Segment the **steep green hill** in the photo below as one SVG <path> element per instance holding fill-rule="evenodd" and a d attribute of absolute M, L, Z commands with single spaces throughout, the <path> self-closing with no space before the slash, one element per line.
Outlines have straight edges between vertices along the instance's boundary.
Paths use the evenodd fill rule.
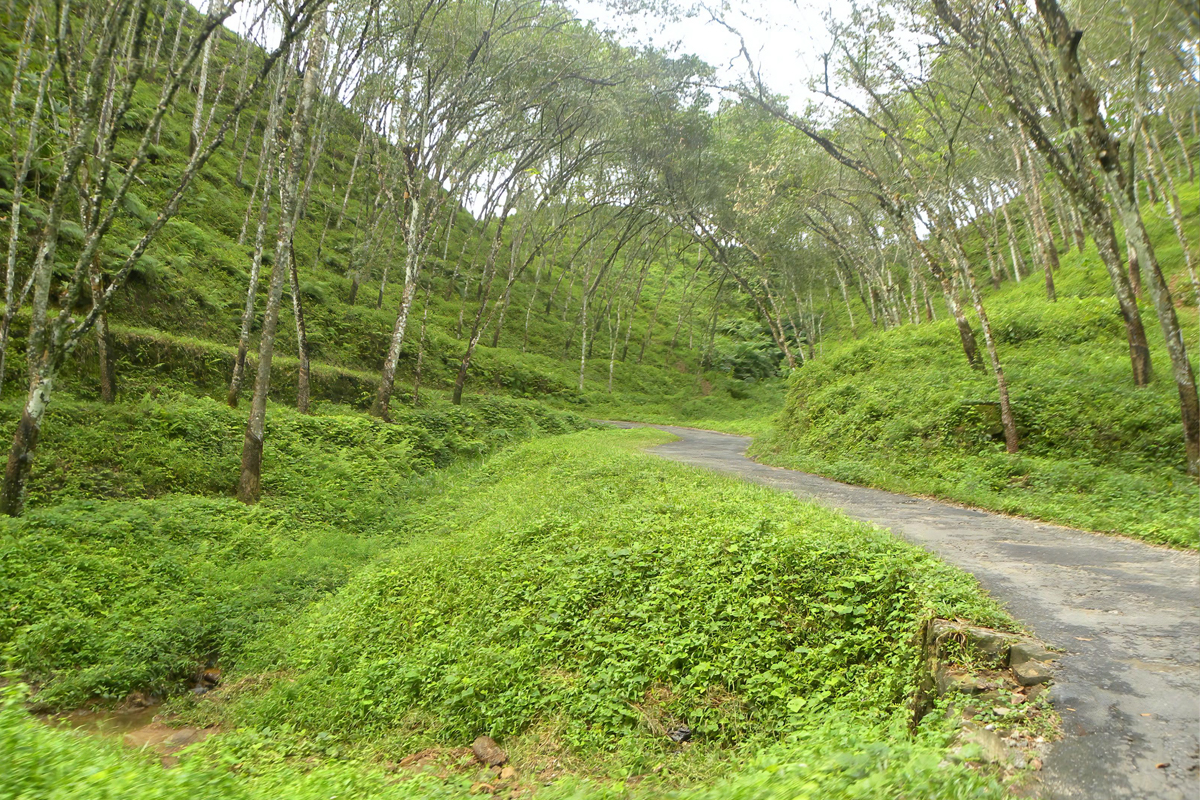
<path fill-rule="evenodd" d="M 695 248 L 681 253 L 681 241 L 668 240 L 646 268 L 637 307 L 624 309 L 619 329 L 598 323 L 594 313 L 584 386 L 580 388 L 581 341 L 577 318 L 583 292 L 582 267 L 568 268 L 581 233 L 574 233 L 562 246 L 548 247 L 539 269 L 534 265 L 516 282 L 498 339 L 494 340 L 496 323 L 486 331 L 469 375 L 468 391 L 530 397 L 576 407 L 609 402 L 609 358 L 614 337 L 618 342 L 612 384 L 614 394 L 699 401 L 687 417 L 720 416 L 732 383 L 721 372 L 721 345 L 731 337 L 711 329 L 712 275 L 694 273 Z M 264 115 L 246 112 L 237 133 L 204 167 L 181 207 L 139 263 L 127 287 L 116 295 L 109 314 L 117 356 L 117 391 L 127 399 L 167 386 L 220 398 L 228 386 L 249 276 L 258 205 L 247 211 L 256 178 Z M 317 163 L 307 208 L 294 240 L 314 375 L 314 399 L 362 408 L 369 403 L 386 352 L 403 286 L 404 238 L 391 236 L 389 247 L 369 240 L 363 229 L 378 184 L 368 175 L 346 194 L 362 124 L 348 109 L 333 107 L 324 155 Z M 424 349 L 422 384 L 434 390 L 452 385 L 478 301 L 479 275 L 492 233 L 459 207 L 448 232 L 439 220 L 401 355 L 398 392 L 412 383 L 419 350 Z M 151 160 L 109 235 L 106 258 L 113 263 L 142 231 L 173 186 L 172 179 L 186 161 L 193 97 L 185 91 L 179 108 L 167 117 Z M 296 335 L 286 294 L 277 347 L 282 369 L 273 381 L 271 397 L 286 403 L 295 397 Z M 96 398 L 99 384 L 93 342 L 81 348 L 66 380 L 67 391 L 80 399 Z M 28 318 L 23 311 L 14 322 L 5 395 L 18 394 Z M 638 279 L 646 252 L 631 246 L 609 269 L 624 273 L 626 291 Z M 727 291 L 720 300 L 719 318 L 750 318 L 746 303 Z M 232 65 L 239 62 L 237 37 L 226 34 L 213 58 Z M 156 99 L 154 84 L 145 82 L 133 101 L 149 109 Z M 365 279 L 353 303 L 349 303 L 354 273 L 361 268 Z M 507 233 L 497 263 L 508 264 L 512 238 Z M 260 317 L 268 286 L 265 278 L 259 283 L 258 312 Z M 257 353 L 257 320 L 249 352 Z M 762 333 L 752 324 L 747 335 L 757 340 Z M 515 214 L 506 231 L 520 227 Z M 603 302 L 607 286 L 593 300 Z"/>

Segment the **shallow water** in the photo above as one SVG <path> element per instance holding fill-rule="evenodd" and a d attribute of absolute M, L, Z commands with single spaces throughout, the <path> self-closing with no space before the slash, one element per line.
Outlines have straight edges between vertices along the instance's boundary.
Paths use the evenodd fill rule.
<path fill-rule="evenodd" d="M 54 727 L 76 730 L 86 733 L 117 738 L 122 738 L 127 734 L 149 725 L 158 712 L 160 705 L 156 704 L 142 708 L 125 710 L 96 710 L 80 709 L 72 712 L 38 715 L 39 719 Z"/>

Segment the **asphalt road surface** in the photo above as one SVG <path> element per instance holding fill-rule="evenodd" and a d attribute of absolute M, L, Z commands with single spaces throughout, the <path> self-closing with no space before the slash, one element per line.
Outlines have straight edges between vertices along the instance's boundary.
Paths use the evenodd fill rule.
<path fill-rule="evenodd" d="M 1043 795 L 1054 798 L 1190 800 L 1200 799 L 1200 559 L 1195 552 L 1181 552 L 1121 538 L 1095 534 L 837 482 L 806 473 L 759 464 L 745 457 L 750 438 L 686 428 L 655 426 L 680 438 L 650 450 L 659 456 L 741 477 L 843 510 L 854 518 L 880 525 L 974 574 L 988 591 L 1037 636 L 1063 651 L 1051 696 L 1064 721 L 1065 737 L 1048 753 L 1042 773 Z"/>

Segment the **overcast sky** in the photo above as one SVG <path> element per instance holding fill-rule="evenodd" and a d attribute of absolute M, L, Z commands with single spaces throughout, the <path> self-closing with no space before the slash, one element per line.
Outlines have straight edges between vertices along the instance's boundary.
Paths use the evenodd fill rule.
<path fill-rule="evenodd" d="M 773 90 L 789 95 L 793 108 L 799 108 L 811 97 L 806 88 L 811 76 L 820 72 L 820 53 L 828 46 L 823 15 L 829 8 L 829 0 L 759 0 L 739 3 L 735 1 L 727 18 L 743 37 L 766 82 Z M 567 0 L 580 18 L 593 21 L 601 28 L 615 31 L 624 43 L 631 45 L 652 44 L 678 54 L 693 53 L 718 69 L 721 80 L 730 80 L 745 72 L 746 64 L 740 55 L 738 37 L 703 12 L 674 20 L 643 14 L 635 16 L 614 12 L 605 0 Z"/>

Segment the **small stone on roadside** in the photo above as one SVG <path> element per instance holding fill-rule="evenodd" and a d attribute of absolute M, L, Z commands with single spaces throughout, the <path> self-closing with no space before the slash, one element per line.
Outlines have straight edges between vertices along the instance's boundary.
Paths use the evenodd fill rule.
<path fill-rule="evenodd" d="M 984 761 L 988 763 L 1004 763 L 1008 758 L 1008 749 L 1002 740 L 985 726 L 985 729 L 977 729 L 966 732 L 961 738 L 962 744 L 967 745 L 973 744 L 977 745 Z"/>
<path fill-rule="evenodd" d="M 510 766 L 505 766 L 501 771 L 499 776 L 501 780 L 508 781 L 516 777 L 516 770 Z"/>
<path fill-rule="evenodd" d="M 690 741 L 693 735 L 691 729 L 686 725 L 682 725 L 668 733 L 668 737 L 675 743 L 682 743 Z"/>
<path fill-rule="evenodd" d="M 1032 661 L 1043 662 L 1054 660 L 1055 654 L 1034 641 L 1022 641 L 1013 644 L 1009 650 L 1009 662 L 1012 667 Z"/>
<path fill-rule="evenodd" d="M 1013 674 L 1021 686 L 1030 686 L 1047 682 L 1052 678 L 1052 673 L 1049 668 L 1038 662 L 1030 661 L 1012 667 Z"/>

